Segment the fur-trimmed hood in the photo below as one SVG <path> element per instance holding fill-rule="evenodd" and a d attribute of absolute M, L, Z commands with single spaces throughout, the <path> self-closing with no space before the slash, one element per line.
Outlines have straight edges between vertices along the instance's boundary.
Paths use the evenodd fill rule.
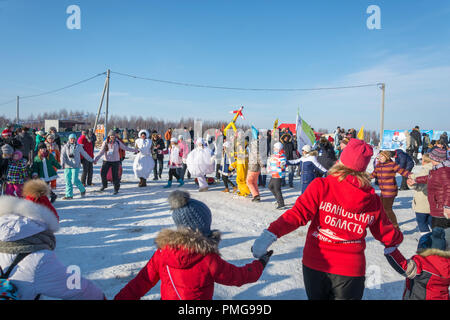
<path fill-rule="evenodd" d="M 0 241 L 14 241 L 34 235 L 43 231 L 48 230 L 55 233 L 59 228 L 59 223 L 57 218 L 53 212 L 47 207 L 28 200 L 10 196 L 0 196 Z"/>
<path fill-rule="evenodd" d="M 417 252 L 420 256 L 425 257 L 433 255 L 439 256 L 445 258 L 450 258 L 450 250 L 448 249 L 444 251 L 444 250 L 437 249 L 433 248 L 429 248 L 427 249 L 419 249 Z"/>
<path fill-rule="evenodd" d="M 140 130 L 138 134 L 138 138 L 141 138 L 141 134 L 144 133 L 146 134 L 146 138 L 149 139 L 151 139 L 151 137 L 148 131 L 148 130 L 143 129 L 141 130 Z"/>
<path fill-rule="evenodd" d="M 38 179 L 34 179 L 36 180 L 31 180 L 24 184 L 23 191 L 23 197 L 30 197 L 38 199 L 39 198 L 43 196 L 48 196 L 50 193 L 50 189 L 46 182 L 45 181 Z"/>
<path fill-rule="evenodd" d="M 206 237 L 201 233 L 188 228 L 179 228 L 175 230 L 169 229 L 165 229 L 160 232 L 155 240 L 158 249 L 162 250 L 168 262 L 168 265 L 178 268 L 188 268 L 209 254 L 218 254 L 220 255 L 218 247 L 221 237 L 221 233 L 214 229 L 210 237 Z"/>

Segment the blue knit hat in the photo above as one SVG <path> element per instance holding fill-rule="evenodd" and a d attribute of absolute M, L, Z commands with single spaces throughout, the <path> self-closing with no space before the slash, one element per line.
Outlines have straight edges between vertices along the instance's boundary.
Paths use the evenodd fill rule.
<path fill-rule="evenodd" d="M 69 135 L 69 139 L 76 139 L 77 138 L 76 134 L 73 133 Z"/>
<path fill-rule="evenodd" d="M 211 228 L 212 217 L 210 209 L 202 202 L 191 198 L 188 192 L 178 190 L 171 193 L 168 198 L 168 201 L 172 210 L 172 217 L 176 226 L 189 228 L 193 230 L 197 230 L 207 237 L 211 235 Z"/>

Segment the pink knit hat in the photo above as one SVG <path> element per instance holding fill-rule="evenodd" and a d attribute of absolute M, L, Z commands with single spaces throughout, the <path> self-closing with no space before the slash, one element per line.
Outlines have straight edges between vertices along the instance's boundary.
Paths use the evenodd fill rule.
<path fill-rule="evenodd" d="M 350 139 L 346 147 L 343 151 L 340 158 L 340 162 L 347 167 L 353 170 L 360 172 L 366 171 L 366 169 L 373 155 L 373 150 L 371 146 L 363 141 L 358 139 Z"/>

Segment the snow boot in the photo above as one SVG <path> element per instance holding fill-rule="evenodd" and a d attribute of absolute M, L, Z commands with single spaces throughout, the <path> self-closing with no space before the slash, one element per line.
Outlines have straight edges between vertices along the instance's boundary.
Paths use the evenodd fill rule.
<path fill-rule="evenodd" d="M 52 191 L 51 190 L 50 199 L 51 203 L 55 202 L 55 201 L 57 197 L 57 195 Z"/>
<path fill-rule="evenodd" d="M 147 182 L 147 180 L 143 178 L 143 185 L 141 186 L 146 187 L 147 187 L 146 180 Z"/>
<path fill-rule="evenodd" d="M 61 199 L 63 200 L 71 200 L 74 198 L 72 197 L 68 197 L 66 196 Z"/>
<path fill-rule="evenodd" d="M 227 188 L 226 188 L 221 192 L 225 193 L 229 193 L 229 189 Z"/>
<path fill-rule="evenodd" d="M 170 188 L 172 185 L 172 181 L 168 181 L 168 183 L 165 187 L 164 185 L 164 188 Z"/>
<path fill-rule="evenodd" d="M 86 193 L 86 191 L 82 192 L 81 191 L 81 196 L 82 198 L 85 197 Z"/>
<path fill-rule="evenodd" d="M 178 184 L 179 183 L 178 187 L 180 187 L 184 185 L 184 181 L 181 179 L 177 180 Z"/>
<path fill-rule="evenodd" d="M 252 200 L 252 202 L 260 202 L 261 201 L 260 196 L 261 195 L 259 195 L 255 196 Z"/>

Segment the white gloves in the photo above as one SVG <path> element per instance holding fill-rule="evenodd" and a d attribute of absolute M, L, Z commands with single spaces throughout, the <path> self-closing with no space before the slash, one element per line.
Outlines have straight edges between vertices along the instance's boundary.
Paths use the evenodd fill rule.
<path fill-rule="evenodd" d="M 252 253 L 255 258 L 259 259 L 267 253 L 267 250 L 271 244 L 277 240 L 277 236 L 266 229 L 265 229 L 261 235 L 256 239 L 251 249 Z"/>

